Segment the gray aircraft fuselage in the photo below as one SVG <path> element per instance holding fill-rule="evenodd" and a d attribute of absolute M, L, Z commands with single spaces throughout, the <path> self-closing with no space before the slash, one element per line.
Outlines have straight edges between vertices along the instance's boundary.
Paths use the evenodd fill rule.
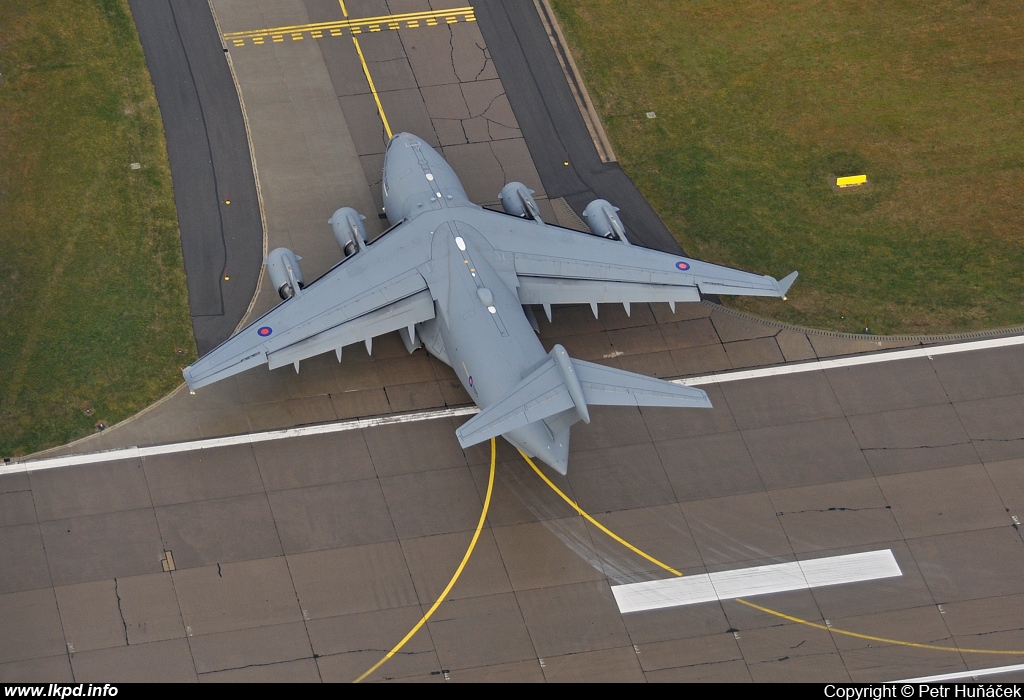
<path fill-rule="evenodd" d="M 406 133 L 395 135 L 387 149 L 383 177 L 383 194 L 386 214 L 392 225 L 422 216 L 432 238 L 430 264 L 421 268 L 433 292 L 446 285 L 447 291 L 435 297 L 436 318 L 416 326 L 417 334 L 428 352 L 453 368 L 467 393 L 482 410 L 500 399 L 549 358 L 530 323 L 517 296 L 490 263 L 497 254 L 473 226 L 474 221 L 486 222 L 480 207 L 469 200 L 455 172 L 439 154 L 416 137 Z M 569 439 L 568 424 L 556 434 L 541 420 L 504 435 L 514 446 L 565 473 L 568 461 Z"/>
<path fill-rule="evenodd" d="M 589 405 L 711 408 L 705 391 L 570 357 L 560 344 L 546 354 L 535 333 L 536 322 L 528 305 L 543 305 L 549 319 L 552 304 L 589 304 L 596 316 L 600 303 L 622 303 L 628 315 L 631 303 L 698 301 L 703 293 L 783 297 L 797 276 L 795 271 L 781 280 L 631 245 L 613 205 L 598 198 L 583 211 L 591 234 L 544 224 L 529 189 L 520 182 L 508 182 L 498 195 L 505 213 L 487 210 L 471 202 L 451 166 L 421 139 L 403 132 L 389 142 L 382 182 L 385 210 L 394 227 L 369 244 L 359 213 L 347 206 L 337 210 L 328 221 L 346 258 L 306 287 L 294 252 L 284 247 L 270 252 L 265 263 L 272 284 L 284 301 L 182 371 L 191 391 L 263 364 L 272 369 L 290 365 L 298 372 L 301 361 L 333 350 L 340 362 L 343 347 L 362 341 L 370 352 L 373 338 L 397 330 L 410 353 L 421 347 L 453 368 L 465 389 L 482 411 L 455 431 L 464 449 L 498 435 L 565 475 L 568 466 L 569 428 L 578 421 L 590 422 Z"/>

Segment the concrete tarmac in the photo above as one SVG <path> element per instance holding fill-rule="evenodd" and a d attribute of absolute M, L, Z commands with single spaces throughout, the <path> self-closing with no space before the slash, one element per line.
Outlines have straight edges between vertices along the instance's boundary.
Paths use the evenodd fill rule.
<path fill-rule="evenodd" d="M 1024 548 L 1018 529 L 1024 485 L 1024 352 L 1018 347 L 742 381 L 709 387 L 712 411 L 595 408 L 591 425 L 574 428 L 569 476 L 546 475 L 612 532 L 687 575 L 883 549 L 893 550 L 902 577 L 752 598 L 786 618 L 729 600 L 641 613 L 619 613 L 610 586 L 670 575 L 607 536 L 554 494 L 507 444 L 499 441 L 494 492 L 474 555 L 435 616 L 369 680 L 860 681 L 887 680 L 1019 663 L 1024 653 Z M 0 679 L 7 681 L 249 680 L 352 681 L 374 664 L 412 628 L 445 587 L 474 534 L 485 497 L 490 456 L 486 445 L 463 451 L 454 436 L 457 420 L 445 419 L 0 476 Z M 393 131 L 412 130 L 441 148 L 477 202 L 492 203 L 505 179 L 520 179 L 538 191 L 545 218 L 570 224 L 573 213 L 551 191 L 482 22 L 462 21 L 360 34 L 358 51 L 350 35 L 227 44 L 246 106 L 271 246 L 288 245 L 298 251 L 308 278 L 324 272 L 340 255 L 325 221 L 338 206 L 356 206 L 380 231 L 378 182 L 385 134 L 358 55 L 361 50 Z M 180 392 L 140 417 L 61 452 L 156 444 L 468 403 L 448 369 L 390 337 L 375 340 L 373 357 L 351 347 L 342 362 L 321 356 L 301 368 L 250 372 L 191 395 Z M 546 347 L 561 342 L 574 356 L 658 376 L 696 375 L 915 344 L 800 332 L 736 315 L 709 304 L 689 304 L 671 314 L 666 306 L 602 307 L 600 320 L 581 307 L 559 307 L 541 334 Z M 224 33 L 342 19 L 338 3 L 213 1 Z M 346 2 L 352 18 L 444 9 L 457 3 Z M 272 306 L 272 290 L 263 289 L 255 312 Z"/>

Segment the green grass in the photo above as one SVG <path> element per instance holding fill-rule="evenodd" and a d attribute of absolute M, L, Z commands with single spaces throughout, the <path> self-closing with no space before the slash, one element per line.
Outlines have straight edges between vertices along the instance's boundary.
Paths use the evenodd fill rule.
<path fill-rule="evenodd" d="M 17 456 L 93 433 L 98 419 L 110 425 L 140 410 L 181 382 L 180 368 L 195 358 L 177 224 L 161 121 L 139 41 L 125 0 L 38 0 L 0 3 L 0 67 L 5 83 L 0 86 L 0 456 Z"/>
<path fill-rule="evenodd" d="M 802 273 L 787 302 L 725 298 L 729 306 L 807 326 L 858 333 L 867 322 L 873 333 L 936 333 L 1004 327 L 1024 323 L 1024 57 L 1024 15 L 1018 2 L 802 1 L 554 0 L 554 6 L 622 165 L 692 256 L 780 277 L 795 268 Z M 867 173 L 871 185 L 853 193 L 834 193 L 828 177 Z"/>

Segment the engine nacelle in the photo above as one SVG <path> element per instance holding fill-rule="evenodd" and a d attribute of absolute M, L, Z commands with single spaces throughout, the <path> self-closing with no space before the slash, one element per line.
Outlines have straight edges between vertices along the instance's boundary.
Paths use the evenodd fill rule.
<path fill-rule="evenodd" d="M 272 284 L 282 299 L 286 300 L 292 297 L 305 286 L 304 280 L 298 262 L 301 258 L 288 248 L 282 247 L 271 251 L 265 262 Z"/>
<path fill-rule="evenodd" d="M 533 190 L 529 190 L 525 185 L 519 182 L 510 182 L 504 186 L 499 195 L 499 199 L 505 212 L 521 218 L 527 218 L 541 222 L 540 214 L 536 202 L 532 196 Z"/>
<path fill-rule="evenodd" d="M 594 234 L 613 240 L 619 241 L 629 245 L 622 222 L 616 213 L 619 209 L 603 199 L 598 199 L 589 203 L 582 215 L 588 226 Z"/>
<path fill-rule="evenodd" d="M 366 217 L 361 215 L 351 207 L 345 207 L 336 211 L 328 221 L 332 227 L 334 235 L 345 256 L 350 256 L 361 251 L 366 247 L 368 238 L 363 222 Z"/>

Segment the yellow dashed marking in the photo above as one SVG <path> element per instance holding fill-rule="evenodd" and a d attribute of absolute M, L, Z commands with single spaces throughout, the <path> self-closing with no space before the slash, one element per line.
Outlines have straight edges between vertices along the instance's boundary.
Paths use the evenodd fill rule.
<path fill-rule="evenodd" d="M 447 24 L 477 21 L 472 7 L 380 16 L 365 18 L 351 18 L 347 16 L 347 10 L 342 7 L 346 19 L 330 22 L 323 22 L 246 31 L 230 32 L 223 34 L 224 39 L 231 42 L 236 46 L 244 46 L 249 39 L 253 45 L 263 44 L 262 38 L 270 34 L 275 42 L 283 41 L 286 36 L 294 41 L 306 38 L 322 39 L 327 35 L 334 37 L 347 33 L 353 35 L 365 32 L 380 32 L 385 29 L 392 30 L 419 28 L 425 26 L 437 26 L 442 21 Z"/>

